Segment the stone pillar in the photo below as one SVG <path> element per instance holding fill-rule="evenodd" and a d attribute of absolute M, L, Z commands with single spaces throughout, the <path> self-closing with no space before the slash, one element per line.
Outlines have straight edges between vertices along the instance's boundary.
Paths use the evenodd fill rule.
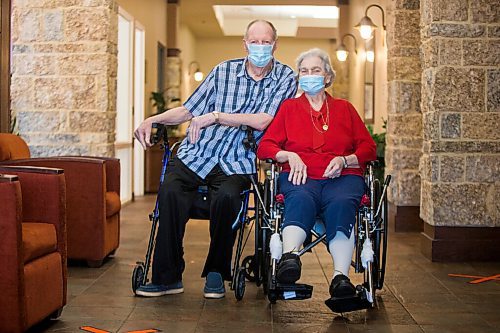
<path fill-rule="evenodd" d="M 387 44 L 388 48 L 387 73 L 388 87 L 388 118 L 386 140 L 386 174 L 391 174 L 393 178 L 388 192 L 390 223 L 394 226 L 396 231 L 416 231 L 422 229 L 422 222 L 419 217 L 420 190 L 419 160 L 421 155 L 422 139 L 422 115 L 420 110 L 421 68 L 419 55 L 420 39 L 420 8 L 419 0 L 390 0 L 388 4 Z"/>
<path fill-rule="evenodd" d="M 422 25 L 422 75 L 423 153 L 421 163 L 422 189 L 421 216 L 425 222 L 421 245 L 423 254 L 435 261 L 496 260 L 500 251 L 500 59 L 500 7 L 497 2 L 486 0 L 471 1 L 455 0 L 421 0 Z"/>
<path fill-rule="evenodd" d="M 12 68 L 11 103 L 13 113 L 17 119 L 19 133 L 28 143 L 33 156 L 77 155 L 114 156 L 114 145 L 116 106 L 117 46 L 117 7 L 113 0 L 71 0 L 49 1 L 14 0 L 12 19 Z"/>

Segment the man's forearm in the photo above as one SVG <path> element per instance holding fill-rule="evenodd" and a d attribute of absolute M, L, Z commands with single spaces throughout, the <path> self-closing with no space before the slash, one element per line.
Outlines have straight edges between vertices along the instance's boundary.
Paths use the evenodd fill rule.
<path fill-rule="evenodd" d="M 164 124 L 165 125 L 177 125 L 186 122 L 192 118 L 192 114 L 183 106 L 178 106 L 180 107 L 173 108 L 162 113 L 154 116 L 150 117 L 151 122 Z"/>
<path fill-rule="evenodd" d="M 238 114 L 218 113 L 219 123 L 223 125 L 237 127 L 241 125 L 246 125 L 251 127 L 259 131 L 263 131 L 272 121 L 273 117 L 269 115 L 264 113 L 254 114 Z"/>

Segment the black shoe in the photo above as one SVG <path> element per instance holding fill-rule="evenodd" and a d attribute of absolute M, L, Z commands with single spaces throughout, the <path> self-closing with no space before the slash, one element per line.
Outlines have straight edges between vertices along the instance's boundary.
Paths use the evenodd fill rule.
<path fill-rule="evenodd" d="M 285 284 L 292 284 L 299 280 L 301 275 L 301 264 L 300 257 L 296 254 L 290 252 L 282 255 L 277 268 L 277 278 L 278 282 Z"/>
<path fill-rule="evenodd" d="M 335 276 L 330 285 L 329 291 L 331 296 L 334 297 L 344 297 L 355 296 L 356 294 L 356 289 L 347 276 L 341 274 L 336 276 Z"/>

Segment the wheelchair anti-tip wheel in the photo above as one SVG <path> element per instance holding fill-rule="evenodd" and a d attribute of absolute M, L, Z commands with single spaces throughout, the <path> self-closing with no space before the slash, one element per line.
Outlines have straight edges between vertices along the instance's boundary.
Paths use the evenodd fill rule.
<path fill-rule="evenodd" d="M 255 265 L 254 255 L 250 255 L 246 257 L 245 257 L 242 262 L 242 266 L 244 270 L 246 279 L 251 282 L 256 282 Z"/>
<path fill-rule="evenodd" d="M 132 289 L 135 295 L 137 289 L 141 286 L 143 285 L 145 269 L 144 268 L 144 264 L 142 263 L 138 263 L 135 267 L 133 271 L 132 278 Z"/>
<path fill-rule="evenodd" d="M 240 267 L 236 274 L 235 288 L 234 289 L 235 297 L 238 301 L 242 299 L 244 295 L 245 291 L 245 280 L 246 272 L 244 267 Z"/>

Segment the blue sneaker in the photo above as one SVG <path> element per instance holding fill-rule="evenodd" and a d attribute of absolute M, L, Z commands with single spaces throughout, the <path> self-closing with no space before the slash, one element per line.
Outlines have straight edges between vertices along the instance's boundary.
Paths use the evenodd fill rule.
<path fill-rule="evenodd" d="M 211 299 L 219 299 L 225 297 L 225 287 L 224 282 L 220 273 L 216 272 L 209 272 L 206 278 L 206 281 L 204 289 L 204 297 Z"/>
<path fill-rule="evenodd" d="M 138 287 L 136 291 L 136 295 L 148 297 L 156 297 L 166 295 L 178 294 L 184 292 L 182 281 L 181 281 L 167 285 L 157 285 L 152 283 L 142 286 Z"/>

